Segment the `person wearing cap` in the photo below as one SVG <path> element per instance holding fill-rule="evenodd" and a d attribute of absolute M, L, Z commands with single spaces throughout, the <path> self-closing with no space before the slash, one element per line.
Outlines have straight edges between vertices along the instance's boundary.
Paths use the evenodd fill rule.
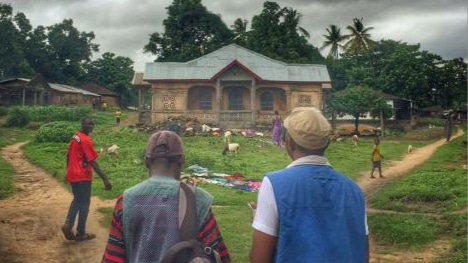
<path fill-rule="evenodd" d="M 314 262 L 325 263 L 338 262 L 357 263 L 368 262 L 368 233 L 366 220 L 365 201 L 362 191 L 355 183 L 333 169 L 324 154 L 329 144 L 329 137 L 332 130 L 330 124 L 317 108 L 310 107 L 299 107 L 292 110 L 291 114 L 284 120 L 285 136 L 285 148 L 288 154 L 293 161 L 286 169 L 269 173 L 264 178 L 258 196 L 256 212 L 252 225 L 254 232 L 250 256 L 250 261 L 254 263 L 263 262 Z"/>
<path fill-rule="evenodd" d="M 145 162 L 150 178 L 124 192 L 122 196 L 118 197 L 113 214 L 110 233 L 105 252 L 101 261 L 105 263 L 144 262 L 160 262 L 168 250 L 178 242 L 179 226 L 179 199 L 180 177 L 185 158 L 183 143 L 180 137 L 172 131 L 160 131 L 153 134 L 148 141 L 145 154 Z M 230 256 L 222 237 L 211 209 L 213 199 L 207 192 L 200 188 L 194 187 L 196 202 L 198 229 L 197 239 L 203 242 L 205 246 L 210 247 L 218 252 L 223 263 L 231 262 Z"/>

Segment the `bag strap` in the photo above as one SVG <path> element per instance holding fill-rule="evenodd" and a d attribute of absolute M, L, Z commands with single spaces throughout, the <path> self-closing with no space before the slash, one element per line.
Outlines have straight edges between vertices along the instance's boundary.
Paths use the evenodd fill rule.
<path fill-rule="evenodd" d="M 185 241 L 196 238 L 197 224 L 196 212 L 195 195 L 193 191 L 189 186 L 182 182 L 181 181 L 179 191 L 179 237 L 180 241 Z"/>

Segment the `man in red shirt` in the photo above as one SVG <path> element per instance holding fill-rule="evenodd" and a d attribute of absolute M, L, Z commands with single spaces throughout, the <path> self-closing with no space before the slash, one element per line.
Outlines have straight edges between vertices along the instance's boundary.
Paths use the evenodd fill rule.
<path fill-rule="evenodd" d="M 94 149 L 92 139 L 88 136 L 94 128 L 94 121 L 87 117 L 82 119 L 81 124 L 81 130 L 72 137 L 67 156 L 67 182 L 71 184 L 73 195 L 73 199 L 68 212 L 65 223 L 61 229 L 63 233 L 68 240 L 74 240 L 79 242 L 95 238 L 95 234 L 86 233 L 85 228 L 89 210 L 91 195 L 92 171 L 94 170 L 102 178 L 106 190 L 111 190 L 112 186 L 104 172 L 100 168 L 96 160 L 98 156 Z M 78 215 L 77 233 L 75 234 L 72 229 L 77 215 Z"/>

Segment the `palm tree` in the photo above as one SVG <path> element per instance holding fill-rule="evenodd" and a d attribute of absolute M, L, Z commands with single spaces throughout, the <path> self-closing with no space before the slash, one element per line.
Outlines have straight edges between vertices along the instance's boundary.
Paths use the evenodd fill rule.
<path fill-rule="evenodd" d="M 301 21 L 302 18 L 302 14 L 291 8 L 285 8 L 281 11 L 283 11 L 284 22 L 283 23 L 286 27 L 286 28 L 292 32 L 296 31 L 297 32 L 304 37 L 308 39 L 310 38 L 310 34 L 307 30 L 300 26 L 299 25 Z"/>
<path fill-rule="evenodd" d="M 234 34 L 234 41 L 239 44 L 243 44 L 246 42 L 247 36 L 247 31 L 248 21 L 244 19 L 244 20 L 243 20 L 240 18 L 239 18 L 235 20 L 233 25 L 231 27 Z"/>
<path fill-rule="evenodd" d="M 328 35 L 323 35 L 327 40 L 323 42 L 323 44 L 321 48 L 320 46 L 320 50 L 322 50 L 328 47 L 330 47 L 330 49 L 327 58 L 335 59 L 335 60 L 339 58 L 339 54 L 340 50 L 344 50 L 344 46 L 341 43 L 347 39 L 349 37 L 346 35 L 342 35 L 340 31 L 341 29 L 339 28 L 335 25 L 330 25 L 326 30 L 328 33 Z"/>
<path fill-rule="evenodd" d="M 375 41 L 371 40 L 371 36 L 368 32 L 375 28 L 371 27 L 364 27 L 362 22 L 363 18 L 359 19 L 354 17 L 353 22 L 353 26 L 350 25 L 346 27 L 350 32 L 349 39 L 344 46 L 347 51 L 352 54 L 356 55 L 360 53 L 365 50 L 372 50 L 375 45 Z"/>

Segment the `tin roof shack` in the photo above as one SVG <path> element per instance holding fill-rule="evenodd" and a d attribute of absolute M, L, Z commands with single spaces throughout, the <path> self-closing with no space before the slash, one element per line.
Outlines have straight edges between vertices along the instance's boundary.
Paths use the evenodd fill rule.
<path fill-rule="evenodd" d="M 100 95 L 100 101 L 96 101 L 95 104 L 96 102 L 95 106 L 100 105 L 100 103 L 107 103 L 108 106 L 113 107 L 119 107 L 120 103 L 119 102 L 119 94 L 116 93 L 112 91 L 94 83 L 89 83 L 82 87 L 80 87 L 84 90 Z"/>
<path fill-rule="evenodd" d="M 48 83 L 41 75 L 37 75 L 34 79 L 16 78 L 6 79 L 0 81 L 0 102 L 6 106 L 13 106 L 17 105 L 24 106 L 37 106 L 60 105 L 67 106 L 71 105 L 76 106 L 92 106 L 92 99 L 98 99 L 100 95 L 67 85 L 52 83 Z"/>

